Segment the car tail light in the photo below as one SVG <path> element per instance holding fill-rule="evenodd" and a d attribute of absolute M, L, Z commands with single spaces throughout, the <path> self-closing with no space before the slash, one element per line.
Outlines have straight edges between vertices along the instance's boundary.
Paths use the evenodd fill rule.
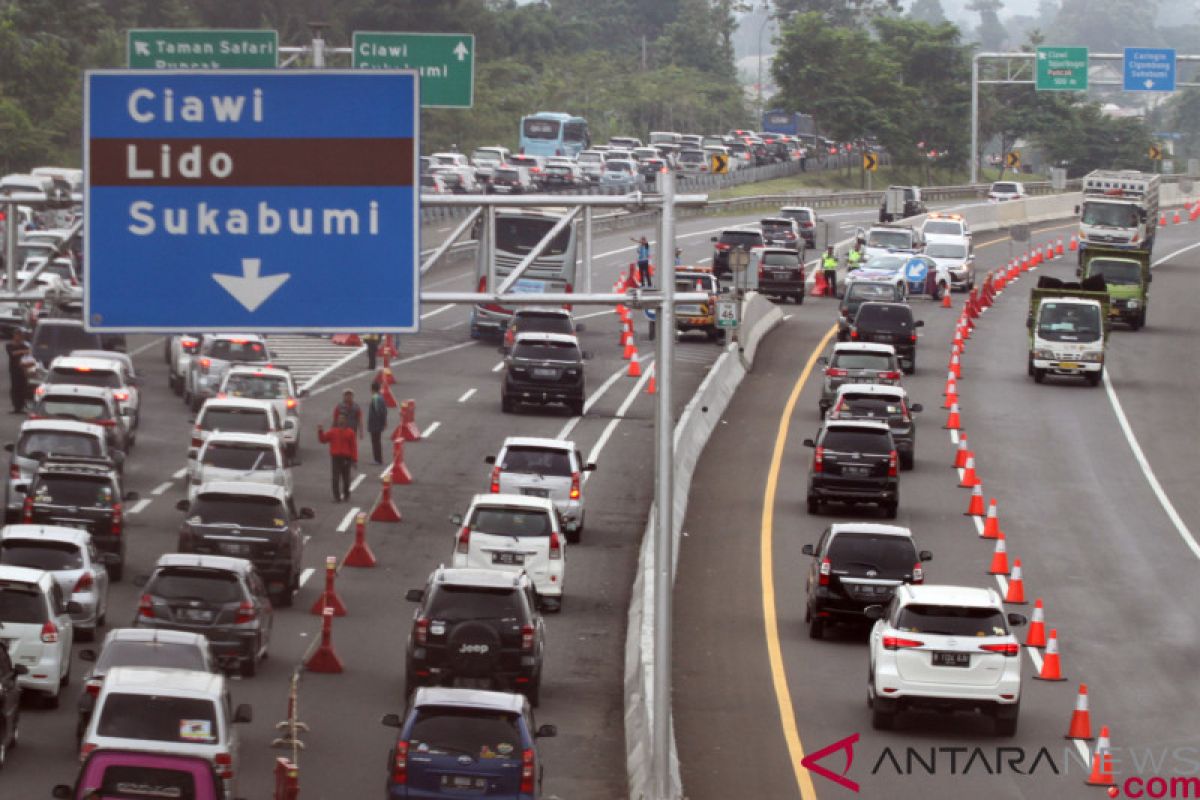
<path fill-rule="evenodd" d="M 794 240 L 796 237 L 795 233 L 791 231 L 787 231 L 786 233 L 785 231 L 785 238 L 789 240 Z"/>
<path fill-rule="evenodd" d="M 729 249 L 730 245 L 726 243 L 719 242 L 715 244 L 715 250 L 720 251 L 724 251 Z"/>
<path fill-rule="evenodd" d="M 21 479 L 21 472 L 19 467 L 15 462 L 10 465 L 10 479 Z"/>
<path fill-rule="evenodd" d="M 221 778 L 227 780 L 232 779 L 234 774 L 231 754 L 227 752 L 220 752 L 215 755 L 214 760 L 216 771 Z"/>
<path fill-rule="evenodd" d="M 99 677 L 92 677 L 85 680 L 84 689 L 87 694 L 94 698 L 98 697 L 101 688 L 103 684 L 103 679 Z"/>
<path fill-rule="evenodd" d="M 426 645 L 428 637 L 429 621 L 427 617 L 421 617 L 416 620 L 414 627 L 414 640 L 417 645 Z"/>
<path fill-rule="evenodd" d="M 253 604 L 248 601 L 243 601 L 239 606 L 237 610 L 234 622 L 236 624 L 246 624 L 254 622 L 257 618 L 257 612 Z"/>
<path fill-rule="evenodd" d="M 914 584 L 923 584 L 923 568 L 920 562 L 919 562 L 914 565 L 912 573 L 912 578 L 911 582 Z"/>
<path fill-rule="evenodd" d="M 914 332 L 910 334 L 910 341 L 914 343 L 917 342 L 917 334 Z"/>
<path fill-rule="evenodd" d="M 831 569 L 831 562 L 829 558 L 823 558 L 820 565 L 819 572 L 819 586 L 828 586 L 830 581 Z"/>
<path fill-rule="evenodd" d="M 1010 642 L 1009 643 L 981 645 L 980 649 L 987 652 L 998 653 L 1006 657 L 1015 657 L 1019 655 L 1020 647 L 1016 642 Z"/>
<path fill-rule="evenodd" d="M 201 447 L 203 443 L 201 436 L 202 430 L 199 425 L 194 428 L 190 443 L 190 447 L 195 448 Z"/>
<path fill-rule="evenodd" d="M 885 650 L 894 650 L 923 647 L 925 642 L 900 637 L 890 636 L 883 636 L 882 643 Z"/>
<path fill-rule="evenodd" d="M 465 555 L 468 551 L 471 530 L 470 530 L 469 526 L 464 526 L 460 531 L 456 545 L 456 553 Z"/>
<path fill-rule="evenodd" d="M 814 223 L 810 222 L 801 222 L 800 224 L 802 228 L 808 229 L 814 227 Z"/>
<path fill-rule="evenodd" d="M 113 391 L 113 397 L 117 400 L 121 401 L 125 401 L 129 400 L 130 396 L 129 392 L 124 390 Z"/>
<path fill-rule="evenodd" d="M 84 572 L 77 581 L 71 592 L 76 593 L 91 589 L 93 588 L 94 584 L 91 572 Z"/>
<path fill-rule="evenodd" d="M 395 753 L 392 766 L 391 780 L 393 785 L 405 785 L 407 782 L 407 765 L 409 745 L 408 741 L 398 741 L 396 745 Z"/>
<path fill-rule="evenodd" d="M 531 652 L 534 646 L 535 630 L 532 625 L 523 625 L 521 629 L 521 650 L 527 652 Z"/>
<path fill-rule="evenodd" d="M 57 627 L 53 621 L 46 621 L 41 629 L 40 640 L 44 643 L 51 644 L 59 642 L 59 632 Z"/>
<path fill-rule="evenodd" d="M 901 380 L 901 372 L 893 370 L 887 372 L 881 373 L 880 378 L 886 380 Z"/>
<path fill-rule="evenodd" d="M 523 749 L 522 759 L 520 791 L 523 793 L 533 793 L 535 790 L 535 783 L 536 767 L 534 751 L 530 748 Z"/>
<path fill-rule="evenodd" d="M 581 498 L 581 476 L 579 472 L 572 472 L 572 481 L 569 496 L 570 499 L 577 500 Z"/>
<path fill-rule="evenodd" d="M 898 477 L 898 455 L 896 449 L 889 452 L 888 469 L 888 477 Z"/>
<path fill-rule="evenodd" d="M 852 329 L 850 332 L 850 338 L 853 339 L 857 340 L 859 338 L 859 334 L 856 329 Z"/>
<path fill-rule="evenodd" d="M 549 548 L 549 558 L 552 560 L 557 560 L 562 558 L 562 542 L 558 533 L 552 532 L 550 537 Z"/>
<path fill-rule="evenodd" d="M 121 502 L 113 503 L 112 509 L 111 534 L 115 536 L 121 535 L 123 526 L 123 508 Z"/>
<path fill-rule="evenodd" d="M 28 523 L 33 523 L 33 509 L 34 503 L 32 497 L 27 494 L 23 502 L 22 511 L 23 522 Z"/>
<path fill-rule="evenodd" d="M 813 468 L 813 473 L 823 473 L 824 446 L 817 446 L 814 451 Z"/>
<path fill-rule="evenodd" d="M 46 394 L 47 388 L 45 384 L 39 385 L 35 392 L 35 399 L 40 399 Z"/>
<path fill-rule="evenodd" d="M 500 483 L 501 469 L 498 465 L 493 467 L 491 472 L 490 487 L 490 493 L 500 493 Z"/>
<path fill-rule="evenodd" d="M 182 337 L 180 341 L 181 348 L 186 352 L 190 353 L 194 353 L 198 347 L 199 343 L 199 340 L 191 337 Z"/>
<path fill-rule="evenodd" d="M 143 594 L 140 599 L 137 613 L 139 617 L 143 617 L 152 619 L 156 617 L 153 601 L 149 594 Z"/>
<path fill-rule="evenodd" d="M 569 283 L 566 283 L 564 289 L 564 293 L 569 294 L 573 294 L 573 284 Z M 572 305 L 568 304 L 561 305 L 563 309 L 570 311 L 572 310 Z"/>
<path fill-rule="evenodd" d="M 115 427 L 116 423 L 115 419 L 101 419 L 97 420 L 91 420 L 90 423 L 99 425 L 103 427 Z"/>
<path fill-rule="evenodd" d="M 295 397 L 290 397 L 286 399 L 285 406 L 287 410 L 291 411 L 297 409 L 297 401 Z"/>
<path fill-rule="evenodd" d="M 98 745 L 94 743 L 86 743 L 82 745 L 80 753 L 80 760 L 84 762 L 89 754 L 98 748 Z"/>
<path fill-rule="evenodd" d="M 845 369 L 830 367 L 825 370 L 826 377 L 846 377 L 849 372 Z"/>

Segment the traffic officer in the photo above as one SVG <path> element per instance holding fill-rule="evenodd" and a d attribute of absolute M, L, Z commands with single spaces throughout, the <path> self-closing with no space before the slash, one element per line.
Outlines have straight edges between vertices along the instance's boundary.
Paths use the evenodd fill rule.
<path fill-rule="evenodd" d="M 847 256 L 847 274 L 862 267 L 863 255 L 861 241 L 856 241 Z"/>
<path fill-rule="evenodd" d="M 837 291 L 836 286 L 838 261 L 834 253 L 834 245 L 829 245 L 822 259 L 822 267 L 827 287 L 828 296 L 833 297 L 837 297 Z"/>

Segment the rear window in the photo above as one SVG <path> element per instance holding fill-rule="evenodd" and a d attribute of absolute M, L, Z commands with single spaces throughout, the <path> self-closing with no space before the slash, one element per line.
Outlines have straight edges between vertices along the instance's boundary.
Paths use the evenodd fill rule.
<path fill-rule="evenodd" d="M 153 577 L 146 590 L 150 594 L 168 601 L 194 599 L 213 604 L 219 604 L 237 602 L 242 599 L 242 591 L 236 576 L 232 573 L 217 570 L 192 568 L 169 567 L 161 570 Z"/>
<path fill-rule="evenodd" d="M 287 383 L 287 379 L 281 376 L 265 376 L 234 374 L 227 379 L 225 391 L 228 396 L 268 400 L 282 399 L 289 396 Z"/>
<path fill-rule="evenodd" d="M 949 243 L 929 243 L 925 249 L 925 254 L 932 258 L 966 258 L 967 254 L 967 248 L 965 244 Z"/>
<path fill-rule="evenodd" d="M 62 506 L 75 506 L 83 508 L 107 508 L 112 506 L 117 499 L 112 483 L 108 478 L 79 475 L 64 475 L 42 474 L 29 492 L 35 503 Z"/>
<path fill-rule="evenodd" d="M 809 222 L 813 221 L 813 213 L 807 210 L 798 210 L 794 211 L 782 211 L 783 216 L 787 216 L 800 222 Z"/>
<path fill-rule="evenodd" d="M 246 470 L 274 470 L 277 466 L 274 449 L 250 444 L 214 443 L 206 446 L 202 460 L 202 464 L 221 469 Z"/>
<path fill-rule="evenodd" d="M 864 304 L 860 308 L 855 321 L 855 327 L 894 332 L 906 332 L 912 329 L 912 318 L 911 309 L 904 305 L 876 304 Z"/>
<path fill-rule="evenodd" d="M 563 175 L 570 175 L 572 170 L 568 167 L 563 165 L 550 165 L 544 170 L 546 174 Z"/>
<path fill-rule="evenodd" d="M 910 538 L 883 534 L 860 532 L 844 532 L 837 535 L 829 545 L 827 555 L 834 569 L 845 570 L 852 575 L 862 575 L 870 570 L 882 573 L 909 573 L 917 560 L 914 546 Z"/>
<path fill-rule="evenodd" d="M 837 413 L 841 416 L 849 418 L 866 418 L 889 419 L 903 417 L 904 413 L 904 408 L 901 402 L 893 398 L 887 398 L 875 396 L 856 396 L 850 395 L 843 397 L 837 408 Z"/>
<path fill-rule="evenodd" d="M 800 266 L 799 256 L 783 253 L 768 253 L 763 256 L 762 264 L 765 266 L 773 266 L 795 268 Z"/>
<path fill-rule="evenodd" d="M 57 571 L 81 569 L 84 565 L 83 556 L 78 546 L 67 542 L 15 539 L 0 540 L 0 564 L 24 567 L 48 571 Z"/>
<path fill-rule="evenodd" d="M 892 369 L 892 356 L 886 353 L 868 352 L 840 352 L 834 354 L 831 366 L 843 369 L 887 371 Z"/>
<path fill-rule="evenodd" d="M 208 354 L 214 358 L 235 362 L 266 362 L 268 358 L 267 350 L 261 342 L 257 341 L 218 339 L 211 342 Z"/>
<path fill-rule="evenodd" d="M 409 732 L 409 752 L 418 754 L 466 756 L 481 760 L 518 759 L 522 758 L 523 746 L 517 716 L 503 712 L 492 712 L 475 709 L 427 707 L 420 708 Z"/>
<path fill-rule="evenodd" d="M 142 800 L 148 798 L 170 798 L 174 800 L 196 800 L 197 794 L 195 774 L 187 771 L 146 766 L 142 764 L 112 764 L 104 767 L 100 787 L 101 796 L 107 800 Z"/>
<path fill-rule="evenodd" d="M 61 353 L 82 349 L 101 349 L 99 335 L 86 332 L 80 325 L 70 325 L 54 324 L 52 325 L 40 325 L 35 329 L 32 343 L 35 350 L 46 349 Z"/>
<path fill-rule="evenodd" d="M 1000 182 L 992 184 L 992 192 L 997 193 L 1015 193 L 1020 192 L 1017 183 Z"/>
<path fill-rule="evenodd" d="M 529 254 L 551 230 L 559 219 L 545 217 L 540 218 L 501 216 L 497 219 L 496 230 L 497 249 L 507 253 Z M 550 258 L 562 256 L 572 241 L 572 227 L 568 225 L 558 233 L 555 237 L 541 252 L 539 258 Z"/>
<path fill-rule="evenodd" d="M 907 231 L 873 230 L 868 233 L 867 245 L 873 247 L 884 248 L 907 249 L 912 247 L 912 235 Z"/>
<path fill-rule="evenodd" d="M 139 739 L 189 744 L 211 745 L 219 742 L 216 706 L 211 700 L 169 696 L 114 693 L 108 695 L 101 710 L 97 730 L 98 736 L 131 739 Z"/>
<path fill-rule="evenodd" d="M 761 227 L 764 234 L 770 233 L 771 234 L 788 232 L 792 230 L 792 225 L 789 223 L 774 221 L 767 221 L 765 220 L 761 222 Z"/>
<path fill-rule="evenodd" d="M 680 292 L 705 292 L 712 293 L 714 290 L 713 277 L 710 275 L 692 275 L 688 276 L 677 276 L 675 283 L 676 290 Z"/>
<path fill-rule="evenodd" d="M 80 368 L 71 368 L 58 366 L 52 369 L 46 377 L 46 384 L 62 384 L 79 385 L 106 388 L 118 388 L 122 385 L 119 374 L 114 371 L 84 367 Z"/>
<path fill-rule="evenodd" d="M 514 318 L 515 330 L 519 332 L 554 333 L 573 335 L 574 331 L 570 318 L 561 314 L 520 313 Z"/>
<path fill-rule="evenodd" d="M 198 496 L 189 508 L 188 521 L 194 524 L 210 525 L 224 523 L 236 524 L 247 527 L 283 527 L 286 523 L 284 510 L 278 501 L 273 498 L 249 495 L 239 495 L 212 493 L 203 493 Z"/>
<path fill-rule="evenodd" d="M 42 594 L 37 591 L 9 586 L 0 586 L 0 622 L 16 624 L 40 624 L 45 622 L 47 618 L 46 602 Z"/>
<path fill-rule="evenodd" d="M 926 235 L 931 234 L 962 235 L 962 223 L 951 220 L 931 220 L 926 222 L 923 230 Z"/>
<path fill-rule="evenodd" d="M 521 609 L 516 590 L 512 588 L 502 588 L 488 589 L 477 587 L 462 587 L 447 585 L 441 585 L 436 588 L 434 596 L 431 601 L 428 614 L 431 619 L 449 622 L 472 619 L 507 620 L 517 620 L 521 618 Z"/>
<path fill-rule="evenodd" d="M 828 450 L 839 452 L 852 453 L 887 454 L 892 450 L 890 437 L 888 431 L 862 428 L 854 429 L 828 429 L 820 444 Z"/>
<path fill-rule="evenodd" d="M 204 413 L 198 427 L 205 431 L 223 431 L 253 433 L 270 433 L 270 427 L 268 416 L 263 409 L 219 408 L 209 408 Z"/>
<path fill-rule="evenodd" d="M 29 431 L 21 435 L 16 448 L 17 455 L 28 458 L 36 458 L 40 455 L 48 455 L 98 457 L 102 455 L 100 442 L 97 437 L 80 433 L 49 431 Z"/>
<path fill-rule="evenodd" d="M 551 360 L 567 362 L 577 362 L 582 359 L 578 346 L 569 342 L 540 342 L 538 343 L 518 343 L 514 348 L 513 354 L 515 358 L 537 360 Z"/>
<path fill-rule="evenodd" d="M 40 402 L 40 406 L 37 413 L 43 416 L 75 419 L 81 421 L 92 421 L 110 419 L 110 414 L 107 405 L 102 399 L 93 397 L 60 396 L 46 395 Z"/>
<path fill-rule="evenodd" d="M 763 238 L 761 233 L 756 231 L 737 231 L 735 232 L 726 232 L 721 235 L 720 242 L 732 246 L 741 246 L 748 249 L 763 245 Z"/>
<path fill-rule="evenodd" d="M 516 170 L 508 169 L 496 169 L 494 173 L 494 177 L 503 180 L 518 180 L 519 174 Z"/>
<path fill-rule="evenodd" d="M 852 282 L 846 292 L 845 298 L 848 302 L 852 300 L 862 302 L 874 300 L 890 300 L 895 299 L 896 291 L 892 284 L 886 284 L 859 282 Z"/>
<path fill-rule="evenodd" d="M 484 507 L 476 509 L 468 525 L 472 530 L 481 533 L 512 536 L 549 536 L 552 532 L 552 525 L 547 513 L 539 510 L 511 509 L 506 508 Z"/>
<path fill-rule="evenodd" d="M 114 667 L 123 666 L 133 666 L 189 669 L 199 671 L 206 671 L 210 668 L 201 649 L 196 646 L 172 642 L 152 641 L 134 641 L 114 640 L 104 647 L 96 664 L 96 670 L 103 673 Z"/>
<path fill-rule="evenodd" d="M 912 604 L 899 609 L 894 625 L 897 629 L 908 632 L 944 635 L 981 637 L 1002 636 L 1009 632 L 1003 615 L 997 609 L 989 608 Z"/>
<path fill-rule="evenodd" d="M 568 451 L 531 447 L 513 446 L 506 449 L 501 469 L 508 472 L 568 477 L 572 474 L 570 458 Z"/>

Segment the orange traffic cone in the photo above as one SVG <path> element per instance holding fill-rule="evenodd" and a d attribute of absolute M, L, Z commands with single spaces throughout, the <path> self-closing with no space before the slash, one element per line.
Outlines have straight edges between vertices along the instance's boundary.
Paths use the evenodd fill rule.
<path fill-rule="evenodd" d="M 1058 237 L 1055 248 L 1056 256 L 1064 256 L 1064 248 L 1063 241 L 1062 237 Z"/>
<path fill-rule="evenodd" d="M 953 403 L 951 407 L 947 422 L 943 427 L 944 429 L 951 430 L 961 430 L 959 409 L 957 403 Z"/>
<path fill-rule="evenodd" d="M 631 336 L 626 341 L 624 345 L 623 355 L 622 358 L 627 361 L 636 356 L 636 346 Z"/>
<path fill-rule="evenodd" d="M 950 295 L 950 291 L 948 287 L 943 293 L 942 297 L 941 308 L 952 308 L 952 301 Z"/>
<path fill-rule="evenodd" d="M 377 563 L 376 558 L 365 539 L 366 521 L 366 514 L 361 512 L 356 515 L 355 526 L 355 541 L 343 559 L 343 565 L 350 567 L 375 567 Z"/>
<path fill-rule="evenodd" d="M 1027 647 L 1044 648 L 1046 645 L 1046 640 L 1044 612 L 1042 599 L 1036 599 L 1032 617 L 1024 644 Z"/>
<path fill-rule="evenodd" d="M 956 382 L 952 374 L 948 378 L 944 393 L 945 399 L 941 408 L 948 409 L 957 404 L 958 400 L 957 387 Z"/>
<path fill-rule="evenodd" d="M 628 369 L 627 376 L 636 378 L 641 377 L 642 373 L 639 356 L 637 350 L 634 348 Z"/>
<path fill-rule="evenodd" d="M 824 271 L 820 269 L 816 269 L 813 274 L 814 278 L 812 290 L 810 292 L 810 296 L 815 297 L 824 297 L 827 290 L 827 285 L 824 276 Z"/>
<path fill-rule="evenodd" d="M 1043 657 L 1043 665 L 1040 672 L 1034 679 L 1046 681 L 1065 681 L 1066 679 L 1062 674 L 1057 639 L 1057 629 L 1051 629 Z"/>
<path fill-rule="evenodd" d="M 332 621 L 334 613 L 332 608 L 325 608 L 322 614 L 323 618 L 320 645 L 304 663 L 305 668 L 310 672 L 325 673 L 343 673 L 343 664 L 332 648 L 331 637 Z"/>
<path fill-rule="evenodd" d="M 652 365 L 648 370 L 649 376 L 646 387 L 646 393 L 652 395 L 657 393 L 656 379 L 653 367 Z"/>
<path fill-rule="evenodd" d="M 1020 559 L 1014 559 L 1012 572 L 1008 582 L 1008 590 L 1004 599 L 1004 603 L 1019 605 L 1027 604 L 1025 597 L 1022 568 Z"/>
<path fill-rule="evenodd" d="M 1065 739 L 1089 740 L 1093 739 L 1088 698 L 1088 690 L 1086 684 L 1080 684 L 1076 704 L 1070 720 L 1068 732 Z"/>
<path fill-rule="evenodd" d="M 1110 786 L 1116 786 L 1113 771 L 1109 726 L 1102 726 L 1092 760 L 1092 767 L 1090 776 L 1086 781 L 1087 785 Z"/>
<path fill-rule="evenodd" d="M 401 522 L 403 517 L 390 496 L 391 481 L 391 475 L 385 472 L 381 479 L 381 493 L 376 505 L 372 511 L 369 520 L 379 522 Z"/>
<path fill-rule="evenodd" d="M 993 575 L 1008 575 L 1010 571 L 1007 556 L 1006 541 L 1002 532 L 997 538 L 990 566 L 986 574 Z"/>
<path fill-rule="evenodd" d="M 967 513 L 965 511 L 965 516 L 973 516 L 982 517 L 984 514 L 984 505 L 981 486 L 975 486 L 972 491 Z"/>
<path fill-rule="evenodd" d="M 988 539 L 996 539 L 1000 538 L 1001 532 L 998 525 L 997 500 L 991 497 L 988 507 L 983 530 L 981 537 Z"/>
<path fill-rule="evenodd" d="M 321 615 L 326 608 L 332 609 L 335 616 L 344 616 L 347 612 L 346 607 L 335 590 L 335 580 L 337 569 L 337 558 L 333 556 L 327 556 L 326 561 L 325 587 L 310 609 L 310 614 Z"/>
<path fill-rule="evenodd" d="M 1172 220 L 1172 224 L 1177 225 L 1181 224 L 1181 218 L 1180 213 L 1178 209 L 1176 209 L 1173 214 Z"/>
<path fill-rule="evenodd" d="M 422 438 L 422 434 L 415 421 L 416 404 L 414 399 L 409 399 L 401 402 L 401 423 L 397 431 L 404 441 L 420 441 Z"/>
<path fill-rule="evenodd" d="M 1046 255 L 1045 260 L 1049 261 L 1053 260 L 1055 256 L 1054 249 L 1052 245 L 1048 243 L 1046 247 Z"/>
<path fill-rule="evenodd" d="M 970 454 L 967 445 L 967 437 L 965 433 L 960 433 L 958 445 L 956 452 L 954 464 L 954 468 L 965 468 L 967 459 Z"/>
<path fill-rule="evenodd" d="M 381 391 L 387 408 L 395 408 L 399 405 L 391 391 L 390 385 L 385 381 L 381 381 Z"/>
<path fill-rule="evenodd" d="M 404 440 L 402 436 L 400 439 L 393 441 L 393 462 L 386 474 L 387 474 L 392 484 L 397 485 L 409 485 L 413 483 L 413 477 L 404 460 Z"/>
<path fill-rule="evenodd" d="M 967 459 L 967 463 L 960 481 L 959 488 L 971 488 L 980 487 L 983 483 L 976 473 L 975 462 L 973 455 L 969 455 Z"/>
<path fill-rule="evenodd" d="M 1069 249 L 1072 253 L 1078 251 L 1078 239 L 1076 235 L 1071 235 L 1069 245 Z"/>
<path fill-rule="evenodd" d="M 1160 227 L 1165 227 L 1167 223 L 1166 220 L 1166 214 L 1164 210 L 1160 215 L 1159 223 L 1158 223 Z"/>
<path fill-rule="evenodd" d="M 956 353 L 951 356 L 949 364 L 949 370 L 953 373 L 956 378 L 961 378 L 961 369 L 959 355 Z"/>

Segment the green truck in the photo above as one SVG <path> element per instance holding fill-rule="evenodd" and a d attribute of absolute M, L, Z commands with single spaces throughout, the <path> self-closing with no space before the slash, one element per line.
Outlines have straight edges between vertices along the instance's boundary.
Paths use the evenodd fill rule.
<path fill-rule="evenodd" d="M 1038 287 L 1031 291 L 1027 326 L 1029 330 L 1028 373 L 1038 383 L 1042 383 L 1047 375 L 1083 377 L 1092 387 L 1098 385 L 1102 379 L 1109 328 L 1109 295 L 1102 278 L 1089 278 L 1079 283 L 1069 283 L 1044 275 L 1039 278 Z"/>
<path fill-rule="evenodd" d="M 1152 279 L 1149 252 L 1143 251 L 1093 246 L 1082 253 L 1077 275 L 1082 279 L 1100 277 L 1104 279 L 1110 301 L 1108 313 L 1110 321 L 1120 321 L 1129 325 L 1135 332 L 1145 325 L 1148 305 L 1149 284 Z"/>

